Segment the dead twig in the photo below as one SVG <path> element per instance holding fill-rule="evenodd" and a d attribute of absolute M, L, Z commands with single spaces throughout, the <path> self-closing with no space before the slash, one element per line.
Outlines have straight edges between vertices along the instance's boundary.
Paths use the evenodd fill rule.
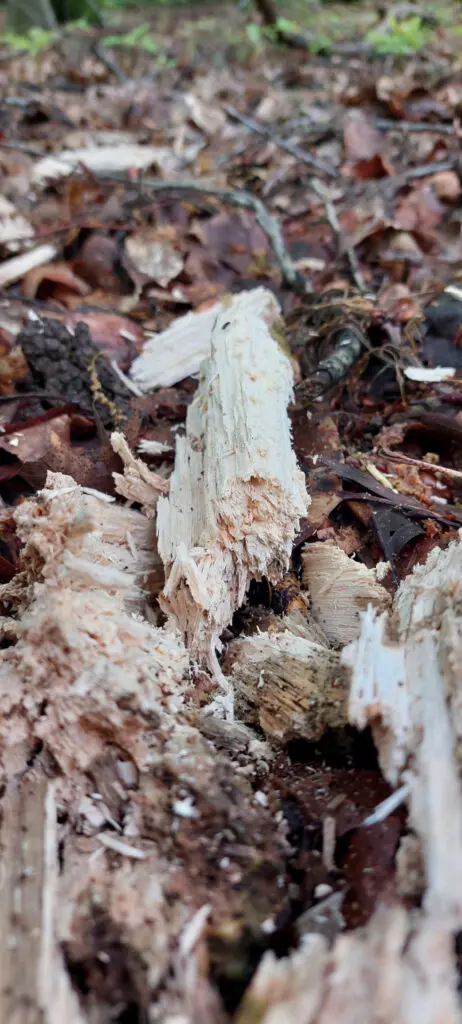
<path fill-rule="evenodd" d="M 98 60 L 111 72 L 119 83 L 124 83 L 128 81 L 128 78 L 122 70 L 115 59 L 107 52 L 101 40 L 97 40 L 93 45 L 93 51 Z"/>
<path fill-rule="evenodd" d="M 309 179 L 307 185 L 324 203 L 327 219 L 348 260 L 352 277 L 359 291 L 363 294 L 367 291 L 361 272 L 358 260 L 355 252 L 352 248 L 345 245 L 342 231 L 335 208 L 327 190 L 317 179 Z M 306 163 L 317 168 L 321 167 L 323 172 L 336 177 L 338 172 L 321 163 L 294 144 L 273 134 L 270 130 L 238 111 L 228 104 L 224 104 L 223 108 L 230 116 L 244 124 L 248 129 L 270 139 L 280 148 Z"/>
<path fill-rule="evenodd" d="M 326 214 L 326 218 L 337 240 L 339 251 L 344 253 L 347 258 L 353 280 L 361 294 L 365 294 L 367 290 L 361 271 L 357 255 L 353 247 L 346 245 L 341 226 L 338 219 L 336 210 L 328 191 L 321 182 L 316 179 L 311 179 L 308 184 L 311 190 L 323 201 Z"/>
<path fill-rule="evenodd" d="M 328 165 L 318 160 L 295 144 L 278 136 L 274 135 L 272 131 L 247 116 L 242 114 L 233 107 L 227 104 L 223 104 L 223 108 L 228 115 L 241 123 L 250 130 L 270 140 L 283 150 L 296 158 L 330 177 L 334 178 L 338 177 L 336 170 Z"/>
<path fill-rule="evenodd" d="M 308 294 L 311 290 L 308 282 L 296 269 L 292 260 L 285 246 L 279 224 L 260 199 L 245 190 L 222 189 L 212 184 L 193 180 L 166 181 L 153 178 L 143 178 L 139 183 L 141 190 L 145 187 L 152 192 L 189 193 L 213 196 L 223 202 L 238 207 L 254 211 L 257 222 L 270 241 L 285 284 L 298 293 L 304 295 Z M 99 180 L 117 181 L 133 186 L 133 182 L 128 181 L 124 176 L 116 172 L 112 173 L 107 172 L 98 176 Z"/>
<path fill-rule="evenodd" d="M 410 168 L 400 174 L 394 176 L 383 180 L 383 191 L 387 193 L 391 198 L 394 194 L 413 180 L 421 179 L 443 171 L 453 170 L 458 164 L 460 160 L 460 155 L 444 160 L 436 161 Z"/>
<path fill-rule="evenodd" d="M 451 479 L 462 481 L 462 472 L 442 465 L 424 460 L 418 460 L 400 453 L 396 453 L 382 446 L 377 454 L 385 456 L 389 460 L 396 463 L 400 463 L 414 466 L 422 470 L 429 471 L 437 475 L 445 476 Z"/>
<path fill-rule="evenodd" d="M 454 135 L 455 129 L 453 124 L 446 124 L 438 122 L 423 122 L 401 121 L 379 118 L 377 118 L 375 122 L 377 128 L 383 130 L 402 131 L 415 133 L 426 132 L 449 135 L 450 136 Z"/>

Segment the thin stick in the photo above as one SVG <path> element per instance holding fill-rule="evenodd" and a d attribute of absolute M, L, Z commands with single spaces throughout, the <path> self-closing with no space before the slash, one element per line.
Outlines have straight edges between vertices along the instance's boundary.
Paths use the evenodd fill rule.
<path fill-rule="evenodd" d="M 368 290 L 364 281 L 361 271 L 357 255 L 353 247 L 346 245 L 341 226 L 338 219 L 336 210 L 328 191 L 323 184 L 316 179 L 312 178 L 308 183 L 311 190 L 323 201 L 325 208 L 327 220 L 339 244 L 339 249 L 341 248 L 347 257 L 352 278 L 361 294 L 365 294 Z"/>
<path fill-rule="evenodd" d="M 213 196 L 225 202 L 238 207 L 253 210 L 259 225 L 271 243 L 276 260 L 279 265 L 285 284 L 300 294 L 305 295 L 310 292 L 309 284 L 297 270 L 285 246 L 278 221 L 271 214 L 261 200 L 245 190 L 222 189 L 214 185 L 191 180 L 167 181 L 151 178 L 144 178 L 139 181 L 141 188 L 145 186 L 153 192 L 168 192 L 193 193 Z M 116 172 L 111 173 L 107 172 L 98 176 L 99 180 L 119 181 L 128 185 L 135 184 Z"/>
<path fill-rule="evenodd" d="M 462 481 L 462 471 L 459 471 L 424 460 L 418 460 L 402 454 L 393 452 L 384 447 L 379 449 L 378 454 L 384 456 L 391 461 L 398 463 L 402 463 L 415 466 L 420 469 L 423 469 L 458 481 Z"/>
<path fill-rule="evenodd" d="M 43 157 L 43 151 L 20 142 L 14 142 L 0 139 L 0 148 L 20 151 L 33 157 Z"/>
<path fill-rule="evenodd" d="M 323 201 L 325 207 L 327 220 L 337 238 L 341 243 L 348 260 L 352 277 L 359 291 L 363 294 L 367 291 L 361 272 L 358 260 L 355 251 L 345 245 L 342 231 L 333 202 L 323 184 L 316 179 L 310 179 L 307 183 L 308 187 Z M 321 166 L 324 172 L 336 176 L 336 172 L 321 164 L 297 146 L 275 135 L 268 129 L 242 114 L 229 105 L 224 104 L 223 108 L 229 115 L 242 123 L 249 129 L 270 139 L 278 146 L 292 155 L 315 167 Z"/>
<path fill-rule="evenodd" d="M 93 51 L 98 60 L 111 72 L 119 83 L 124 83 L 128 81 L 127 77 L 113 57 L 109 55 L 101 41 L 96 41 L 93 46 Z"/>
<path fill-rule="evenodd" d="M 377 118 L 375 123 L 378 128 L 384 130 L 399 130 L 407 132 L 429 132 L 450 135 L 454 135 L 455 131 L 454 125 L 441 123 L 401 121 Z"/>
<path fill-rule="evenodd" d="M 233 107 L 227 104 L 223 104 L 223 108 L 228 115 L 241 123 L 250 130 L 267 138 L 274 142 L 277 146 L 303 162 L 313 167 L 319 171 L 333 178 L 339 177 L 336 170 L 328 165 L 323 163 L 299 147 L 299 146 L 273 134 L 270 130 L 247 116 L 242 114 Z"/>

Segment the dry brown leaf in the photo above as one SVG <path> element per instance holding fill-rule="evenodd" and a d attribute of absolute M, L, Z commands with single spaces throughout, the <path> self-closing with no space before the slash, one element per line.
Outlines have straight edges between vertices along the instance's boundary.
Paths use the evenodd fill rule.
<path fill-rule="evenodd" d="M 226 124 L 226 115 L 221 108 L 204 102 L 192 93 L 187 93 L 184 98 L 189 117 L 200 130 L 212 137 L 222 132 Z"/>
<path fill-rule="evenodd" d="M 394 172 L 385 154 L 385 137 L 375 126 L 373 122 L 360 110 L 354 110 L 349 113 L 345 119 L 344 128 L 344 144 L 346 160 L 352 167 L 355 177 L 367 179 L 372 178 L 379 178 Z"/>
<path fill-rule="evenodd" d="M 379 294 L 378 299 L 379 308 L 394 320 L 400 322 L 406 322 L 420 315 L 421 309 L 421 305 L 417 297 L 412 295 L 408 286 L 401 283 L 396 283 L 384 288 Z"/>
<path fill-rule="evenodd" d="M 69 445 L 70 439 L 70 417 L 65 414 L 50 419 L 33 422 L 29 427 L 27 423 L 20 425 L 17 431 L 6 435 L 0 438 L 0 448 L 14 456 L 22 463 L 35 462 L 43 458 L 49 448 L 59 449 L 63 445 Z"/>

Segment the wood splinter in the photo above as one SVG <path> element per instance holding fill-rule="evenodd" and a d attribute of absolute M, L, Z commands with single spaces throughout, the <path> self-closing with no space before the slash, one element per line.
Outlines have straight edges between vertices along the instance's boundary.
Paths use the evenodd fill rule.
<path fill-rule="evenodd" d="M 250 293 L 242 293 L 222 305 L 212 332 L 210 357 L 202 364 L 199 388 L 188 411 L 185 436 L 177 439 L 175 467 L 170 482 L 170 497 L 160 498 L 158 506 L 158 547 L 165 566 L 167 581 L 160 601 L 171 622 L 180 628 L 190 651 L 213 667 L 216 678 L 225 683 L 215 656 L 221 633 L 243 601 L 251 580 L 265 576 L 275 583 L 287 568 L 300 517 L 306 514 L 309 501 L 292 446 L 287 407 L 293 395 L 292 365 L 274 335 L 281 312 L 273 294 L 262 287 Z"/>

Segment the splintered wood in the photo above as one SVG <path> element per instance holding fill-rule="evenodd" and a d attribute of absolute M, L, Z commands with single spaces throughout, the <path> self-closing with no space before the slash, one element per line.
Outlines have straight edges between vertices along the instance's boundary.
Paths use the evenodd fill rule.
<path fill-rule="evenodd" d="M 133 1005 L 143 1021 L 154 1006 L 159 1022 L 177 1014 L 182 1020 L 218 1024 L 221 1014 L 218 998 L 203 970 L 205 948 L 202 933 L 209 915 L 221 943 L 229 943 L 229 962 L 238 956 L 233 944 L 252 929 L 258 937 L 263 923 L 281 905 L 284 838 L 270 812 L 255 801 L 252 786 L 227 755 L 218 753 L 203 737 L 186 702 L 189 656 L 178 635 L 152 626 L 142 614 L 149 598 L 149 546 L 153 526 L 141 513 L 113 505 L 96 493 L 87 494 L 68 477 L 49 473 L 45 490 L 18 506 L 15 516 L 23 547 L 22 572 L 0 591 L 3 607 L 18 610 L 20 619 L 3 619 L 10 646 L 0 651 L 0 779 L 6 786 L 3 833 L 1 997 L 2 1020 L 80 1024 L 80 1012 L 69 988 L 70 977 L 81 979 L 82 1021 L 105 1024 Z M 29 798 L 25 775 L 54 775 L 61 822 L 59 892 L 52 917 L 41 914 L 52 893 L 44 879 L 44 838 L 56 824 L 55 810 L 35 792 Z M 259 868 L 267 879 L 264 893 L 253 896 L 235 881 Z M 35 972 L 39 961 L 46 965 L 48 989 L 38 989 Z M 247 754 L 245 729 L 239 762 L 256 770 L 259 763 Z M 50 959 L 58 945 L 65 949 L 68 972 Z"/>
<path fill-rule="evenodd" d="M 0 1019 L 3 1024 L 65 1024 L 85 1024 L 58 945 L 55 928 L 56 900 L 58 874 L 56 824 L 56 809 L 52 785 L 43 780 L 38 782 L 9 783 L 3 801 L 3 820 L 0 838 L 2 865 L 0 889 L 1 925 L 0 934 Z"/>
<path fill-rule="evenodd" d="M 221 306 L 217 304 L 202 311 L 190 313 L 178 318 L 163 332 L 152 335 L 145 344 L 141 353 L 134 361 L 130 369 L 130 375 L 136 385 L 143 391 L 148 391 L 158 387 L 168 387 L 197 372 L 203 360 L 210 355 L 211 345 L 211 332 Z"/>
<path fill-rule="evenodd" d="M 240 294 L 223 305 L 212 332 L 210 357 L 202 365 L 198 391 L 188 410 L 185 437 L 178 437 L 175 464 L 168 497 L 158 500 L 158 547 L 165 566 L 166 584 L 160 601 L 171 622 L 179 628 L 190 651 L 216 667 L 215 652 L 222 631 L 242 603 L 251 580 L 264 576 L 276 582 L 287 567 L 300 518 L 307 512 L 308 502 L 303 475 L 298 468 L 292 447 L 287 407 L 292 395 L 293 380 L 291 364 L 275 337 L 280 310 L 274 296 L 263 288 L 252 292 Z"/>
<path fill-rule="evenodd" d="M 303 581 L 310 591 L 310 609 L 314 618 L 323 629 L 329 641 L 335 644 L 343 645 L 358 637 L 360 630 L 360 613 L 370 606 L 384 610 L 390 605 L 390 598 L 384 587 L 378 582 L 374 571 L 349 557 L 337 545 L 327 542 L 315 542 L 305 546 L 302 554 L 303 572 Z"/>
<path fill-rule="evenodd" d="M 393 601 L 375 573 L 328 542 L 308 542 L 302 553 L 302 585 L 293 566 L 285 577 L 296 533 L 310 503 L 292 446 L 287 408 L 292 396 L 292 365 L 278 339 L 279 306 L 271 292 L 261 288 L 231 298 L 202 320 L 206 357 L 182 437 L 178 435 L 174 471 L 151 472 L 118 432 L 111 437 L 124 469 L 113 477 L 125 504 L 50 472 L 44 490 L 18 504 L 13 513 L 21 549 L 21 570 L 0 591 L 0 784 L 3 790 L 0 957 L 0 1024 L 102 1024 L 132 1020 L 165 1024 L 444 1024 L 462 1024 L 457 953 L 462 920 L 462 536 L 443 550 L 437 549 L 402 582 Z M 396 855 L 395 890 L 415 903 L 377 906 L 366 925 L 342 935 L 339 909 L 331 938 L 314 932 L 317 891 L 299 919 L 293 920 L 293 907 L 308 897 L 307 871 L 294 899 L 296 873 L 308 849 L 295 853 L 281 810 L 288 768 L 271 767 L 275 795 L 264 782 L 270 760 L 287 762 L 287 742 L 303 748 L 346 726 L 371 727 L 383 774 L 408 808 L 407 832 Z M 252 579 L 272 582 L 285 616 L 263 607 L 241 609 Z M 330 883 L 337 853 L 334 812 L 318 822 L 326 843 L 318 865 Z M 301 941 L 289 956 L 275 958 L 269 938 L 280 922 Z M 388 796 L 361 825 L 369 828 L 391 810 Z M 228 688 L 217 697 L 217 682 Z"/>
<path fill-rule="evenodd" d="M 163 713 L 168 714 L 169 693 L 178 701 L 189 658 L 177 636 L 158 630 L 138 614 L 145 609 L 151 571 L 149 547 L 152 525 L 139 513 L 106 503 L 94 495 L 85 495 L 70 477 L 49 473 L 46 490 L 18 507 L 16 514 L 18 532 L 24 544 L 22 572 L 0 590 L 0 600 L 17 605 L 23 613 L 17 625 L 17 644 L 0 653 L 0 729 L 4 768 L 10 776 L 26 762 L 37 740 L 44 741 L 64 774 L 87 767 L 101 747 L 101 727 L 116 741 L 120 741 L 140 765 L 151 756 L 145 740 L 144 716 L 160 722 Z M 135 723 L 132 719 L 131 701 L 140 713 Z"/>
<path fill-rule="evenodd" d="M 392 620 L 368 610 L 364 617 L 359 640 L 343 652 L 343 661 L 352 668 L 352 688 L 350 698 L 350 719 L 360 727 L 372 724 L 383 771 L 391 783 L 407 782 L 410 788 L 410 822 L 422 841 L 427 878 L 426 906 L 445 914 L 454 914 L 462 927 L 462 788 L 460 779 L 462 726 L 462 658 L 462 541 L 457 539 L 446 550 L 434 549 L 423 566 L 418 566 L 404 581 L 397 592 Z"/>
<path fill-rule="evenodd" d="M 236 698 L 237 716 L 244 721 L 259 725 L 265 734 L 283 742 L 296 738 L 304 738 L 312 741 L 319 739 L 327 728 L 343 728 L 347 723 L 347 703 L 348 685 L 345 671 L 340 664 L 339 655 L 323 644 L 287 631 L 261 633 L 237 640 L 229 645 L 223 668 L 230 676 Z"/>

